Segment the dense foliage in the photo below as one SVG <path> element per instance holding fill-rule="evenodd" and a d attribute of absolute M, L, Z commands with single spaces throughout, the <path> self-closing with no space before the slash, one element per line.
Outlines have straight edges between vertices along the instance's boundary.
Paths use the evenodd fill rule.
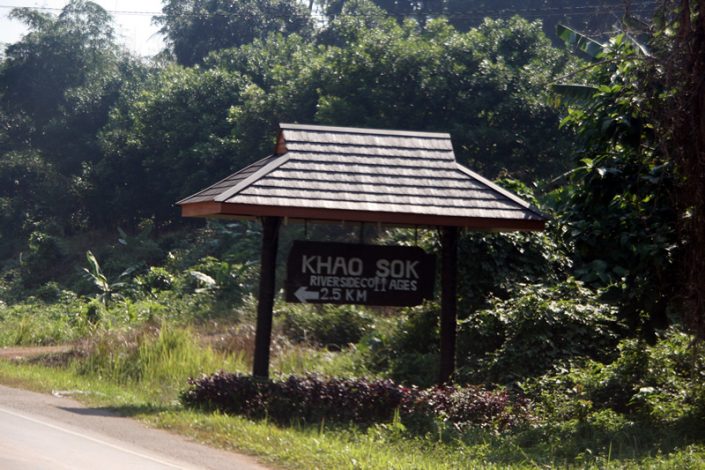
<path fill-rule="evenodd" d="M 467 374 L 467 378 L 475 381 L 508 382 L 524 377 L 544 374 L 565 359 L 588 358 L 610 360 L 620 329 L 616 321 L 617 309 L 601 301 L 591 290 L 570 279 L 554 287 L 547 287 L 539 285 L 525 285 L 520 287 L 513 297 L 507 300 L 494 300 L 487 309 L 480 310 L 459 325 L 459 362 L 461 366 L 460 375 Z"/>
<path fill-rule="evenodd" d="M 541 19 L 544 24 L 547 32 L 552 32 L 557 23 L 566 22 L 585 31 L 593 33 L 598 32 L 603 34 L 612 31 L 615 21 L 615 17 L 622 13 L 623 5 L 618 2 L 603 2 L 599 9 L 576 0 L 553 0 L 549 2 L 542 0 L 382 0 L 374 0 L 375 4 L 391 15 L 401 20 L 412 17 L 422 22 L 441 16 L 447 17 L 451 24 L 460 30 L 466 30 L 481 23 L 485 17 L 503 17 L 517 14 L 530 19 Z M 344 9 L 347 2 L 343 0 L 326 0 L 321 2 L 326 8 L 327 15 L 334 17 L 345 13 Z M 631 8 L 632 14 L 648 18 L 654 10 L 654 5 L 639 3 Z"/>
<path fill-rule="evenodd" d="M 308 11 L 300 3 L 290 0 L 241 0 L 236 2 L 217 0 L 168 0 L 163 8 L 164 15 L 155 18 L 156 22 L 162 25 L 161 33 L 165 35 L 179 64 L 191 66 L 201 63 L 209 52 L 239 46 L 250 43 L 257 38 L 262 39 L 271 33 L 291 34 L 296 33 L 307 36 L 312 34 L 312 23 Z"/>
<path fill-rule="evenodd" d="M 659 143 L 660 136 L 655 131 L 652 118 L 659 103 L 648 99 L 649 68 L 644 65 L 645 56 L 638 44 L 623 34 L 612 39 L 609 44 L 600 47 L 594 61 L 606 61 L 609 65 L 592 68 L 587 78 L 591 95 L 572 106 L 562 125 L 572 127 L 583 145 L 575 157 L 580 161 L 570 177 L 573 184 L 566 186 L 560 196 L 563 200 L 560 210 L 566 225 L 565 237 L 573 245 L 577 276 L 595 286 L 611 285 L 622 304 L 622 314 L 633 330 L 641 327 L 642 315 L 647 321 L 646 326 L 650 331 L 667 326 L 666 311 L 673 297 L 677 278 L 674 271 L 674 262 L 678 255 L 677 218 L 673 192 L 676 181 L 673 162 L 668 159 Z"/>
<path fill-rule="evenodd" d="M 705 395 L 701 378 L 704 370 L 703 357 L 700 351 L 692 351 L 691 336 L 676 328 L 672 328 L 660 334 L 659 339 L 654 345 L 648 345 L 644 341 L 632 338 L 623 340 L 616 346 L 616 359 L 608 363 L 596 361 L 566 363 L 549 374 L 523 382 L 522 387 L 527 394 L 543 404 L 545 411 L 561 419 L 584 419 L 588 414 L 608 411 L 646 422 L 677 423 L 684 420 L 701 419 L 705 411 L 703 407 Z"/>
<path fill-rule="evenodd" d="M 184 383 L 175 368 L 193 375 L 226 367 L 243 372 L 251 367 L 255 289 L 261 232 L 257 222 L 184 221 L 173 202 L 272 152 L 277 121 L 451 132 L 458 160 L 515 192 L 552 217 L 544 233 L 461 233 L 456 387 L 431 388 L 437 378 L 439 305 L 433 302 L 407 309 L 276 304 L 272 357 L 289 380 L 263 381 L 225 372 L 192 381 L 183 403 L 286 423 L 329 421 L 384 426 L 423 441 L 495 436 L 512 449 L 541 448 L 562 464 L 590 462 L 592 450 L 610 459 L 612 447 L 667 452 L 683 442 L 702 442 L 703 371 L 701 346 L 687 330 L 702 335 L 703 209 L 702 130 L 703 4 L 671 0 L 650 25 L 625 17 L 624 31 L 608 40 L 563 26 L 547 37 L 546 25 L 502 12 L 495 19 L 474 16 L 480 12 L 517 6 L 517 1 L 373 2 L 358 0 L 300 3 L 287 0 L 207 1 L 170 0 L 158 20 L 167 38 L 167 51 L 152 59 L 133 58 L 116 44 L 109 14 L 91 2 L 73 0 L 57 16 L 19 8 L 11 14 L 26 23 L 29 32 L 0 55 L 0 345 L 76 342 L 75 371 L 123 383 Z M 440 244 L 436 231 L 367 227 L 366 239 L 379 243 L 416 245 L 436 253 Z M 294 239 L 357 240 L 358 233 L 336 224 L 302 227 L 291 224 L 281 229 L 282 254 Z M 669 447 L 665 434 L 690 437 Z M 640 426 L 650 430 L 638 443 L 632 439 Z M 538 4 L 532 1 L 521 6 L 526 18 Z M 345 378 L 302 375 L 314 370 Z M 567 0 L 556 7 L 579 8 Z"/>
<path fill-rule="evenodd" d="M 373 328 L 373 317 L 363 308 L 356 306 L 321 305 L 314 309 L 304 305 L 290 305 L 285 308 L 279 308 L 276 314 L 282 317 L 282 326 L 285 334 L 294 341 L 312 344 L 331 349 L 341 349 L 351 344 L 355 344 L 368 332 Z"/>
<path fill-rule="evenodd" d="M 3 209 L 0 252 L 13 285 L 32 290 L 51 280 L 80 291 L 73 273 L 55 268 L 62 263 L 79 264 L 89 248 L 102 260 L 103 247 L 62 242 L 65 238 L 93 232 L 101 245 L 120 227 L 133 237 L 151 223 L 153 238 L 184 225 L 173 202 L 269 153 L 279 120 L 341 125 L 451 131 L 459 160 L 490 176 L 506 173 L 526 179 L 554 176 L 567 168 L 563 154 L 571 149 L 569 135 L 558 128 L 560 112 L 553 107 L 548 85 L 575 62 L 564 50 L 553 47 L 538 25 L 516 17 L 506 20 L 488 20 L 464 34 L 441 19 L 422 26 L 412 21 L 398 23 L 367 2 L 353 2 L 345 8 L 378 11 L 373 22 L 354 15 L 338 17 L 320 31 L 320 42 L 309 28 L 274 31 L 270 26 L 238 43 L 207 47 L 199 56 L 200 67 L 187 67 L 162 60 L 149 63 L 126 56 L 115 46 L 108 14 L 93 3 L 73 2 L 57 17 L 17 9 L 14 15 L 28 23 L 31 32 L 18 43 L 9 46 L 0 69 L 1 146 L 0 181 L 5 181 L 0 199 Z M 166 240 L 146 259 L 136 259 L 131 263 L 105 261 L 107 275 L 116 276 L 133 264 L 163 263 L 171 242 Z M 202 17 L 171 13 L 165 10 L 164 25 Z M 204 18 L 216 20 L 223 15 L 204 13 Z M 253 2 L 251 6 L 266 10 L 270 6 Z M 25 252 L 18 267 L 17 252 Z"/>
<path fill-rule="evenodd" d="M 2 155 L 0 178 L 4 183 L 0 192 L 3 210 L 3 223 L 0 229 L 0 251 L 5 259 L 22 248 L 31 232 L 53 235 L 69 234 L 87 229 L 87 200 L 90 186 L 86 173 L 100 157 L 98 133 L 107 120 L 110 107 L 116 102 L 124 85 L 130 81 L 141 65 L 121 53 L 115 43 L 109 15 L 98 5 L 88 2 L 77 1 L 67 5 L 59 16 L 41 13 L 28 9 L 13 9 L 12 16 L 25 22 L 31 31 L 16 43 L 7 46 L 3 60 L 0 64 L 0 151 Z"/>

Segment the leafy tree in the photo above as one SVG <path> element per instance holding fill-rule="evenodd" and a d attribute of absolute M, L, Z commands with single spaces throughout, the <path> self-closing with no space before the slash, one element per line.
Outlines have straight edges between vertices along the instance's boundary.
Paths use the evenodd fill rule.
<path fill-rule="evenodd" d="M 0 234 L 3 240 L 2 250 L 21 250 L 26 243 L 25 237 L 35 231 L 55 236 L 64 236 L 89 227 L 88 212 L 85 199 L 92 184 L 90 177 L 91 165 L 102 157 L 97 134 L 106 121 L 109 109 L 117 98 L 126 78 L 134 78 L 139 65 L 119 50 L 115 43 L 110 17 L 104 9 L 92 2 L 72 1 L 56 16 L 27 9 L 14 9 L 10 15 L 25 22 L 30 30 L 19 42 L 7 46 L 5 59 L 0 65 L 0 171 L 0 179 L 6 183 L 0 191 L 5 209 Z"/>
<path fill-rule="evenodd" d="M 215 70 L 186 69 L 179 66 L 171 66 L 151 75 L 141 88 L 136 88 L 126 95 L 112 111 L 110 121 L 100 134 L 105 157 L 96 166 L 92 175 L 96 182 L 93 198 L 100 201 L 105 224 L 125 222 L 128 227 L 135 227 L 140 220 L 156 217 L 157 226 L 176 217 L 177 213 L 174 202 L 212 182 L 214 177 L 234 171 L 239 161 L 232 159 L 233 141 L 227 117 L 230 107 L 240 101 L 240 96 L 250 82 L 238 74 Z"/>
<path fill-rule="evenodd" d="M 460 161 L 493 177 L 503 170 L 522 177 L 556 175 L 564 166 L 563 155 L 570 145 L 558 129 L 558 113 L 549 104 L 546 87 L 569 64 L 566 55 L 552 47 L 537 23 L 530 23 L 516 17 L 509 20 L 489 20 L 466 34 L 459 33 L 442 20 L 430 22 L 424 31 L 420 31 L 415 23 L 409 22 L 400 25 L 388 20 L 372 30 L 354 19 L 344 18 L 332 25 L 333 30 L 340 28 L 345 38 L 355 38 L 348 48 L 330 48 L 322 74 L 320 95 L 316 119 L 323 123 L 372 127 L 449 131 L 454 139 L 454 147 Z"/>
<path fill-rule="evenodd" d="M 330 21 L 317 35 L 317 40 L 322 43 L 337 46 L 343 48 L 352 43 L 357 42 L 361 33 L 366 30 L 382 28 L 389 23 L 390 18 L 387 12 L 369 0 L 349 0 L 338 2 L 326 2 L 326 7 Z"/>
<path fill-rule="evenodd" d="M 0 159 L 0 235 L 0 258 L 10 256 L 12 252 L 22 248 L 22 237 L 36 230 L 56 232 L 61 223 L 56 216 L 69 210 L 71 202 L 64 189 L 67 180 L 57 173 L 54 167 L 43 160 L 37 152 L 27 151 L 23 152 L 13 151 L 4 153 Z"/>
<path fill-rule="evenodd" d="M 461 31 L 466 31 L 481 24 L 485 18 L 499 19 L 514 15 L 518 15 L 529 20 L 541 20 L 545 31 L 552 34 L 558 22 L 569 24 L 582 31 L 592 34 L 603 34 L 612 32 L 619 18 L 629 11 L 631 15 L 639 15 L 647 19 L 654 12 L 655 6 L 641 3 L 634 5 L 624 4 L 620 2 L 604 2 L 599 5 L 587 5 L 580 0 L 419 0 L 374 0 L 375 5 L 399 21 L 414 19 L 423 24 L 432 19 L 444 17 L 456 28 Z M 339 18 L 346 15 L 346 7 L 351 0 L 324 0 L 320 2 L 329 18 Z"/>
<path fill-rule="evenodd" d="M 376 12 L 375 16 L 344 15 L 330 23 L 323 36 L 327 46 L 315 46 L 296 35 L 286 37 L 274 35 L 241 48 L 226 50 L 213 55 L 204 62 L 207 68 L 221 68 L 247 76 L 253 83 L 242 96 L 242 103 L 233 107 L 229 115 L 242 152 L 262 155 L 270 152 L 272 130 L 278 121 L 289 120 L 337 125 L 450 131 L 454 138 L 455 149 L 461 160 L 482 171 L 496 174 L 505 169 L 521 177 L 556 175 L 567 166 L 563 154 L 570 146 L 564 134 L 557 129 L 558 113 L 549 103 L 547 84 L 568 65 L 569 60 L 565 53 L 553 48 L 538 26 L 517 18 L 507 21 L 489 21 L 466 35 L 459 33 L 443 21 L 433 22 L 422 32 L 412 21 L 400 26 L 366 2 L 360 1 L 350 5 L 350 11 Z"/>
<path fill-rule="evenodd" d="M 625 34 L 618 35 L 607 44 L 601 44 L 573 31 L 563 29 L 563 36 L 575 43 L 584 52 L 594 56 L 595 63 L 589 70 L 588 85 L 559 87 L 561 92 L 575 102 L 562 123 L 574 130 L 580 141 L 579 163 L 571 175 L 572 184 L 563 189 L 562 219 L 566 224 L 566 236 L 573 245 L 577 276 L 594 285 L 612 285 L 630 327 L 635 330 L 643 326 L 646 334 L 652 337 L 653 328 L 663 328 L 668 324 L 667 309 L 674 296 L 677 278 L 674 272 L 678 241 L 676 231 L 677 213 L 673 206 L 672 194 L 676 182 L 672 165 L 661 150 L 653 120 L 658 102 L 650 93 L 653 76 L 650 72 L 644 47 Z"/>
<path fill-rule="evenodd" d="M 290 0 L 170 0 L 165 3 L 162 16 L 156 17 L 156 22 L 162 26 L 160 32 L 164 34 L 178 62 L 186 67 L 198 64 L 211 52 L 247 44 L 258 38 L 263 38 L 272 33 L 290 34 L 297 33 L 307 36 L 312 35 L 312 24 L 309 12 L 298 2 Z"/>
<path fill-rule="evenodd" d="M 107 118 L 107 110 L 114 100 L 120 85 L 120 53 L 114 41 L 111 19 L 107 12 L 95 3 L 78 0 L 69 3 L 57 17 L 25 8 L 16 9 L 11 12 L 11 17 L 24 21 L 31 30 L 18 42 L 6 47 L 6 57 L 0 68 L 0 106 L 3 111 L 0 119 L 7 136 L 6 146 L 17 149 L 30 147 L 41 151 L 46 159 L 56 165 L 60 173 L 80 174 L 82 162 L 95 160 L 99 154 L 95 136 Z"/>
<path fill-rule="evenodd" d="M 323 35 L 329 46 L 315 46 L 296 35 L 286 37 L 274 35 L 246 46 L 216 53 L 204 62 L 207 68 L 221 68 L 247 76 L 253 83 L 229 115 L 243 153 L 267 154 L 272 141 L 267 136 L 279 121 L 292 120 L 337 125 L 451 131 L 459 159 L 482 171 L 496 174 L 505 169 L 521 177 L 556 175 L 568 166 L 562 154 L 570 148 L 565 134 L 556 129 L 559 120 L 557 111 L 550 105 L 546 85 L 570 63 L 566 54 L 553 48 L 538 26 L 517 18 L 506 21 L 489 21 L 466 35 L 459 33 L 442 21 L 434 22 L 421 32 L 412 21 L 400 26 L 377 10 L 377 16 L 342 16 L 331 23 Z M 372 4 L 360 1 L 350 5 L 350 11 L 376 11 Z"/>
<path fill-rule="evenodd" d="M 243 46 L 212 53 L 199 68 L 168 67 L 155 73 L 143 86 L 126 93 L 111 115 L 111 119 L 101 135 L 106 156 L 93 170 L 96 180 L 93 200 L 108 202 L 110 218 L 133 226 L 141 219 L 156 216 L 157 225 L 176 219 L 173 202 L 213 181 L 214 177 L 224 176 L 270 153 L 277 121 L 317 122 L 326 124 L 450 131 L 456 139 L 455 147 L 460 159 L 483 171 L 497 173 L 505 169 L 524 177 L 555 175 L 564 168 L 561 152 L 569 143 L 557 129 L 558 113 L 549 103 L 545 85 L 567 65 L 566 54 L 553 48 L 538 27 L 517 18 L 507 22 L 489 22 L 467 34 L 460 34 L 444 22 L 436 22 L 423 32 L 410 23 L 400 26 L 392 20 L 380 20 L 373 25 L 344 18 L 331 24 L 327 33 L 348 45 L 315 45 L 299 35 L 273 34 Z M 528 51 L 526 56 L 512 52 L 515 46 Z"/>
<path fill-rule="evenodd" d="M 231 107 L 228 114 L 237 155 L 240 161 L 239 166 L 249 163 L 271 153 L 274 143 L 274 131 L 279 122 L 313 122 L 318 105 L 321 82 L 321 70 L 327 67 L 325 48 L 319 47 L 297 35 L 284 36 L 280 34 L 273 34 L 262 40 L 256 40 L 251 44 L 235 49 L 225 50 L 211 55 L 206 61 L 204 67 L 242 75 L 250 81 L 240 96 L 240 101 Z"/>

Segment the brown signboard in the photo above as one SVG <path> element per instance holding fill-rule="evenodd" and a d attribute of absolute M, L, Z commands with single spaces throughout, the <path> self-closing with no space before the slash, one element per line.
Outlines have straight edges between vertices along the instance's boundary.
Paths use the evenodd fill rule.
<path fill-rule="evenodd" d="M 435 258 L 417 247 L 391 246 L 295 241 L 289 254 L 287 265 L 287 279 L 285 283 L 285 297 L 288 302 L 374 305 L 385 306 L 413 306 L 433 297 Z"/>

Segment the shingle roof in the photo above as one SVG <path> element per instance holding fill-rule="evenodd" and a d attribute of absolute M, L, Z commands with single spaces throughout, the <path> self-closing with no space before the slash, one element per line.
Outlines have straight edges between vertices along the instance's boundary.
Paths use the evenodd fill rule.
<path fill-rule="evenodd" d="M 456 162 L 449 134 L 286 124 L 281 124 L 275 153 L 247 167 L 203 190 L 178 202 L 184 216 L 218 216 L 247 217 L 271 215 L 319 220 L 350 220 L 412 225 L 449 225 L 491 229 L 542 229 L 546 218 L 528 203 Z"/>

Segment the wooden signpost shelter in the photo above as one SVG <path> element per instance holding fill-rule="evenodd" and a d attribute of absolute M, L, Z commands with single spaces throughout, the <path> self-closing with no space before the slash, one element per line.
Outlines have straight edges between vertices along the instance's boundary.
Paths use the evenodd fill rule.
<path fill-rule="evenodd" d="M 534 231 L 543 229 L 546 217 L 525 201 L 456 162 L 449 134 L 286 124 L 280 124 L 276 146 L 273 154 L 178 202 L 185 217 L 260 218 L 263 227 L 260 277 L 253 375 L 268 377 L 273 304 L 275 291 L 275 265 L 281 221 L 327 221 L 371 223 L 398 226 L 439 228 L 441 232 L 441 359 L 439 383 L 451 381 L 454 369 L 457 304 L 457 254 L 458 232 L 460 228 L 488 231 Z"/>

